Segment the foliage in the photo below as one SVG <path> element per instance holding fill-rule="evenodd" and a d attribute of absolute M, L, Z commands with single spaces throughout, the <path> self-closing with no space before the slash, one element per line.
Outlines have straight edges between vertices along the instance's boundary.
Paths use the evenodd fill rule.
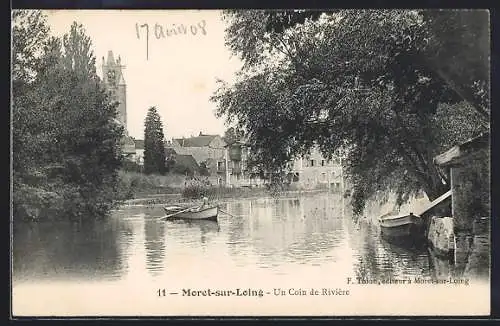
<path fill-rule="evenodd" d="M 166 161 L 164 143 L 164 139 L 163 126 L 159 115 L 155 107 L 150 107 L 147 114 L 145 121 L 144 151 L 144 173 L 149 174 L 153 173 L 164 174 L 166 171 Z"/>
<path fill-rule="evenodd" d="M 120 185 L 119 189 L 120 199 L 127 199 L 136 198 L 144 195 L 157 194 L 165 194 L 178 193 L 184 181 L 184 178 L 178 175 L 169 174 L 163 175 L 157 175 L 153 174 L 147 175 L 135 172 L 121 171 L 119 174 Z"/>
<path fill-rule="evenodd" d="M 190 198 L 192 199 L 201 198 L 204 196 L 206 196 L 209 190 L 209 186 L 205 183 L 196 179 L 193 179 L 188 182 L 182 190 L 182 196 L 185 198 Z"/>
<path fill-rule="evenodd" d="M 124 160 L 122 166 L 122 170 L 128 172 L 132 172 L 141 173 L 143 169 L 143 167 L 137 163 L 129 160 Z"/>
<path fill-rule="evenodd" d="M 165 170 L 166 172 L 170 172 L 173 171 L 174 168 L 176 163 L 175 156 L 176 155 L 169 155 L 166 157 Z"/>
<path fill-rule="evenodd" d="M 438 72 L 441 77 L 466 101 L 477 110 L 483 120 L 488 120 L 490 115 L 489 82 L 490 69 L 489 64 L 490 41 L 489 14 L 487 10 L 425 10 L 421 13 L 431 36 L 425 53 L 426 63 Z"/>
<path fill-rule="evenodd" d="M 194 176 L 197 171 L 196 171 L 190 166 L 185 165 L 181 162 L 175 162 L 175 163 L 172 169 L 172 173 L 173 173 L 186 176 Z"/>
<path fill-rule="evenodd" d="M 280 20 L 288 22 L 284 28 L 270 28 L 269 22 L 277 19 L 265 11 L 237 11 L 225 12 L 230 24 L 227 30 L 227 42 L 232 51 L 243 59 L 245 64 L 235 85 L 222 84 L 212 98 L 218 105 L 217 113 L 247 132 L 252 150 L 252 162 L 262 171 L 273 172 L 274 182 L 280 182 L 283 168 L 290 159 L 307 153 L 313 145 L 318 145 L 325 156 L 341 153 L 346 156 L 344 162 L 346 174 L 353 186 L 353 206 L 358 213 L 363 209 L 365 200 L 378 191 L 392 189 L 397 191 L 400 204 L 411 194 L 423 189 L 432 200 L 448 189 L 447 180 L 433 164 L 433 158 L 444 146 L 461 140 L 456 130 L 466 130 L 465 134 L 484 131 L 488 124 L 481 112 L 472 102 L 470 106 L 458 105 L 464 98 L 444 74 L 429 62 L 436 62 L 436 52 L 429 40 L 437 39 L 436 32 L 417 10 L 342 10 L 309 18 L 303 15 L 298 24 L 291 19 Z M 484 122 L 472 126 L 462 117 L 469 117 L 478 112 Z M 449 103 L 447 113 L 439 109 L 441 103 Z"/>
<path fill-rule="evenodd" d="M 202 162 L 201 161 L 200 166 L 199 172 L 201 176 L 209 176 L 210 174 L 208 167 L 206 162 Z"/>
<path fill-rule="evenodd" d="M 229 127 L 225 132 L 223 138 L 224 142 L 228 145 L 232 145 L 233 144 L 237 141 L 239 141 L 243 138 L 244 134 L 243 130 L 233 127 Z"/>
<path fill-rule="evenodd" d="M 32 218 L 53 217 L 73 218 L 78 217 L 95 218 L 105 216 L 114 205 L 117 185 L 117 169 L 122 165 L 118 144 L 123 132 L 122 127 L 115 123 L 115 105 L 111 103 L 95 71 L 95 59 L 91 49 L 91 43 L 82 26 L 75 22 L 62 40 L 47 35 L 48 30 L 43 15 L 37 11 L 16 11 L 13 15 L 14 20 L 13 41 L 13 65 L 17 70 L 13 76 L 13 152 L 14 216 Z M 20 34 L 29 31 L 28 37 Z"/>
<path fill-rule="evenodd" d="M 13 82 L 32 82 L 41 64 L 41 51 L 39 51 L 48 38 L 49 28 L 46 21 L 46 17 L 38 10 L 12 10 L 12 78 Z"/>

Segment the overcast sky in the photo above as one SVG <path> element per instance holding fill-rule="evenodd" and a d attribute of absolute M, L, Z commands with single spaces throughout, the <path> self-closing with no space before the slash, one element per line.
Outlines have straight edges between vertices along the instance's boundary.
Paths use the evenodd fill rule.
<path fill-rule="evenodd" d="M 116 59 L 120 54 L 122 62 L 125 66 L 124 75 L 127 86 L 127 127 L 130 135 L 136 138 L 144 139 L 144 120 L 149 106 L 156 106 L 162 118 L 166 138 L 196 135 L 200 132 L 212 134 L 223 134 L 225 128 L 223 120 L 216 118 L 214 114 L 215 105 L 208 100 L 216 88 L 215 79 L 219 78 L 230 82 L 241 65 L 240 60 L 232 56 L 224 44 L 224 23 L 221 18 L 220 11 L 210 10 L 157 10 L 153 11 L 119 10 L 53 10 L 46 11 L 53 35 L 62 35 L 68 32 L 73 20 L 83 24 L 93 43 L 98 73 L 102 74 L 102 56 L 107 57 L 108 50 L 112 50 Z M 146 27 L 140 26 L 147 23 L 149 27 L 149 42 L 146 46 Z M 173 28 L 183 31 L 184 26 L 187 34 L 172 33 Z"/>

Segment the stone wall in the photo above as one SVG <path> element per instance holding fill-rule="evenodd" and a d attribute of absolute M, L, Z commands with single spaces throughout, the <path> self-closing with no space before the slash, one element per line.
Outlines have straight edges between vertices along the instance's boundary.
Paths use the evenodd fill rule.
<path fill-rule="evenodd" d="M 483 150 L 466 162 L 466 164 L 451 167 L 452 209 L 452 213 L 455 220 L 455 228 L 457 233 L 472 233 L 473 222 L 476 218 L 484 216 L 490 216 L 490 178 L 489 155 L 487 151 Z"/>
<path fill-rule="evenodd" d="M 460 234 L 460 238 L 461 242 L 457 242 L 455 245 L 457 248 L 455 256 L 455 262 L 457 271 L 462 272 L 465 277 L 484 278 L 488 278 L 489 276 L 491 266 L 490 261 L 490 242 L 490 226 L 491 218 L 489 217 L 484 217 L 476 218 L 473 223 L 472 234 Z"/>
<path fill-rule="evenodd" d="M 489 226 L 491 217 L 490 178 L 489 152 L 485 149 L 475 153 L 463 164 L 456 166 L 452 166 L 450 172 L 451 176 L 452 196 L 452 212 L 454 220 L 455 248 L 455 254 L 454 258 L 456 271 L 460 274 L 468 274 L 472 275 L 489 271 L 490 240 L 489 235 Z"/>
<path fill-rule="evenodd" d="M 430 220 L 427 239 L 429 243 L 436 254 L 437 255 L 443 257 L 448 257 L 454 250 L 454 240 L 453 217 L 444 217 L 432 216 Z"/>

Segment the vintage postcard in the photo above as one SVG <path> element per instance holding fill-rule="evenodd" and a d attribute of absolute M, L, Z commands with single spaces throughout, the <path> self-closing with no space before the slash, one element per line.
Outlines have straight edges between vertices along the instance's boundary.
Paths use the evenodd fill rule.
<path fill-rule="evenodd" d="M 490 23 L 488 10 L 12 10 L 12 316 L 27 316 L 478 316 L 490 314 Z"/>

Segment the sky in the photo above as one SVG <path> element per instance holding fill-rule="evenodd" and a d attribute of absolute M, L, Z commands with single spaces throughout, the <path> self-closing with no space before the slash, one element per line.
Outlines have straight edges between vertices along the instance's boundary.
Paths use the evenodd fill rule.
<path fill-rule="evenodd" d="M 123 72 L 127 88 L 127 130 L 133 138 L 144 139 L 144 121 L 149 106 L 156 106 L 164 125 L 164 134 L 167 139 L 197 135 L 201 132 L 208 134 L 223 134 L 225 129 L 224 120 L 215 118 L 216 103 L 209 102 L 209 98 L 216 89 L 216 78 L 232 82 L 236 72 L 242 65 L 241 61 L 232 55 L 224 43 L 225 24 L 222 20 L 220 11 L 212 10 L 50 10 L 46 12 L 52 35 L 61 36 L 68 32 L 73 21 L 81 23 L 92 40 L 98 74 L 102 77 L 102 57 L 107 58 L 108 51 L 112 49 L 115 59 L 119 56 L 125 68 Z M 183 26 L 187 32 L 174 34 L 173 29 L 184 31 Z"/>

